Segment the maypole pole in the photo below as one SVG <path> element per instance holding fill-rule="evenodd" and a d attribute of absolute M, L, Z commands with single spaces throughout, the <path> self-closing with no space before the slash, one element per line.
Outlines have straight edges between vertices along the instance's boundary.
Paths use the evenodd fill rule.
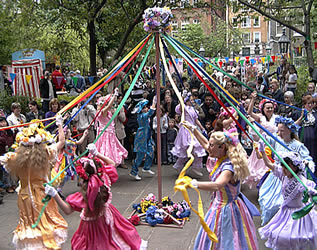
<path fill-rule="evenodd" d="M 157 141 L 156 145 L 157 151 L 157 163 L 158 183 L 158 201 L 161 202 L 162 198 L 162 192 L 161 171 L 161 142 L 160 121 L 160 117 L 161 113 L 160 104 L 160 66 L 159 64 L 160 60 L 159 45 L 159 41 L 160 35 L 159 37 L 159 32 L 155 32 L 155 39 L 156 59 L 156 96 L 157 100 L 156 107 L 157 129 Z"/>

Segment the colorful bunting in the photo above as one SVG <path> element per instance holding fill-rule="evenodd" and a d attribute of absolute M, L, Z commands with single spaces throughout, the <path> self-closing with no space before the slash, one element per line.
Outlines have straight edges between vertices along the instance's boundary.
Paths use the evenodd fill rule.
<path fill-rule="evenodd" d="M 25 75 L 26 81 L 28 84 L 29 84 L 32 77 L 32 75 Z"/>
<path fill-rule="evenodd" d="M 244 61 L 246 60 L 240 60 L 240 65 L 243 66 L 244 65 Z"/>
<path fill-rule="evenodd" d="M 241 57 L 235 57 L 235 61 L 238 63 L 240 58 Z"/>
<path fill-rule="evenodd" d="M 229 61 L 229 57 L 225 57 L 226 63 L 230 62 Z"/>
<path fill-rule="evenodd" d="M 10 73 L 10 78 L 12 83 L 13 82 L 16 76 L 16 74 L 14 73 Z"/>
<path fill-rule="evenodd" d="M 219 66 L 222 67 L 223 63 L 222 61 L 219 61 Z"/>
<path fill-rule="evenodd" d="M 275 61 L 276 56 L 275 58 L 275 56 L 271 56 L 271 57 L 273 61 L 274 63 Z"/>

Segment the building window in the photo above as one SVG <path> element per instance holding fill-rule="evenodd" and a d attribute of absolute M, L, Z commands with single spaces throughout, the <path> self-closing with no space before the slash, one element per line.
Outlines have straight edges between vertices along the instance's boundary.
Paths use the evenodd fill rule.
<path fill-rule="evenodd" d="M 250 33 L 244 33 L 242 34 L 243 40 L 243 41 L 245 44 L 249 44 L 251 41 L 251 37 Z"/>
<path fill-rule="evenodd" d="M 177 20 L 173 20 L 172 23 L 172 25 L 173 29 L 177 29 L 178 27 L 178 21 Z"/>
<path fill-rule="evenodd" d="M 244 17 L 242 18 L 241 27 L 244 28 L 250 28 L 251 26 L 251 21 L 250 17 Z"/>
<path fill-rule="evenodd" d="M 253 39 L 255 43 L 260 43 L 261 41 L 261 32 L 254 32 L 253 35 Z"/>
<path fill-rule="evenodd" d="M 186 27 L 189 23 L 189 19 L 187 18 L 185 18 L 181 23 L 181 30 L 186 30 Z"/>
<path fill-rule="evenodd" d="M 239 27 L 238 26 L 238 22 L 237 17 L 233 17 L 232 20 L 232 26 L 235 28 Z"/>
<path fill-rule="evenodd" d="M 200 20 L 198 19 L 194 19 L 193 22 L 193 24 L 200 24 Z"/>
<path fill-rule="evenodd" d="M 244 48 L 242 48 L 242 56 L 250 56 L 250 48 L 246 47 Z"/>
<path fill-rule="evenodd" d="M 260 18 L 261 17 L 258 16 L 254 17 L 254 22 L 253 26 L 256 27 L 260 27 Z"/>
<path fill-rule="evenodd" d="M 193 6 L 197 6 L 198 2 L 198 0 L 194 0 L 192 1 L 193 5 Z"/>
<path fill-rule="evenodd" d="M 189 4 L 189 0 L 181 0 L 180 3 L 180 7 L 183 8 L 188 6 Z"/>

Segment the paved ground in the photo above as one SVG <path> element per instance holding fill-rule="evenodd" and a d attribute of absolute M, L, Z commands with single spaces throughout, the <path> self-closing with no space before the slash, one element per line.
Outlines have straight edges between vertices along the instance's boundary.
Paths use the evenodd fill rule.
<path fill-rule="evenodd" d="M 148 249 L 167 249 L 171 250 L 186 249 L 192 249 L 196 235 L 200 226 L 198 218 L 193 212 L 191 218 L 185 225 L 183 229 L 144 226 L 142 225 L 137 226 L 137 230 L 143 239 L 148 241 Z M 127 218 L 132 212 L 132 205 L 138 202 L 149 193 L 153 193 L 157 196 L 157 177 L 152 177 L 143 173 L 142 180 L 138 182 L 133 180 L 128 176 L 129 170 L 119 168 L 118 172 L 120 176 L 118 181 L 112 186 L 113 198 L 113 205 Z M 0 206 L 0 250 L 13 249 L 11 242 L 12 236 L 12 232 L 16 227 L 18 219 L 18 209 L 16 203 L 16 194 L 7 194 L 4 199 L 4 204 Z M 171 166 L 162 166 L 162 176 L 163 196 L 169 195 L 173 201 L 179 201 L 183 200 L 181 193 L 174 193 L 173 186 L 177 175 Z M 80 221 L 79 214 L 75 212 L 70 215 L 64 216 L 69 224 L 68 239 L 66 244 L 63 249 L 71 249 L 70 242 L 71 238 L 78 226 Z M 257 191 L 248 189 L 247 187 L 243 187 L 243 192 L 253 203 L 257 205 Z M 75 181 L 71 181 L 66 184 L 64 191 L 66 195 L 76 192 L 78 188 Z M 201 193 L 204 206 L 205 213 L 210 205 L 210 193 L 202 191 Z M 189 192 L 193 206 L 197 207 L 197 199 L 196 192 L 190 190 Z M 254 220 L 257 228 L 259 228 L 261 218 L 257 217 Z M 260 249 L 267 249 L 258 236 Z M 153 165 L 153 169 L 156 173 L 157 167 Z M 204 175 L 207 176 L 207 172 L 204 168 Z M 208 179 L 206 177 L 201 180 Z"/>

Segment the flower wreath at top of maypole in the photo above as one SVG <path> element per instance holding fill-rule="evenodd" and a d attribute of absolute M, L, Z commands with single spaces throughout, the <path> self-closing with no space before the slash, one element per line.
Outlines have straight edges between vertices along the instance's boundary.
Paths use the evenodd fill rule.
<path fill-rule="evenodd" d="M 162 31 L 169 32 L 172 30 L 172 26 L 170 22 L 169 22 L 173 15 L 170 9 L 171 8 L 166 7 L 162 8 L 154 7 L 155 8 L 150 8 L 146 9 L 143 16 L 144 20 L 144 30 L 148 32 L 158 31 Z"/>

